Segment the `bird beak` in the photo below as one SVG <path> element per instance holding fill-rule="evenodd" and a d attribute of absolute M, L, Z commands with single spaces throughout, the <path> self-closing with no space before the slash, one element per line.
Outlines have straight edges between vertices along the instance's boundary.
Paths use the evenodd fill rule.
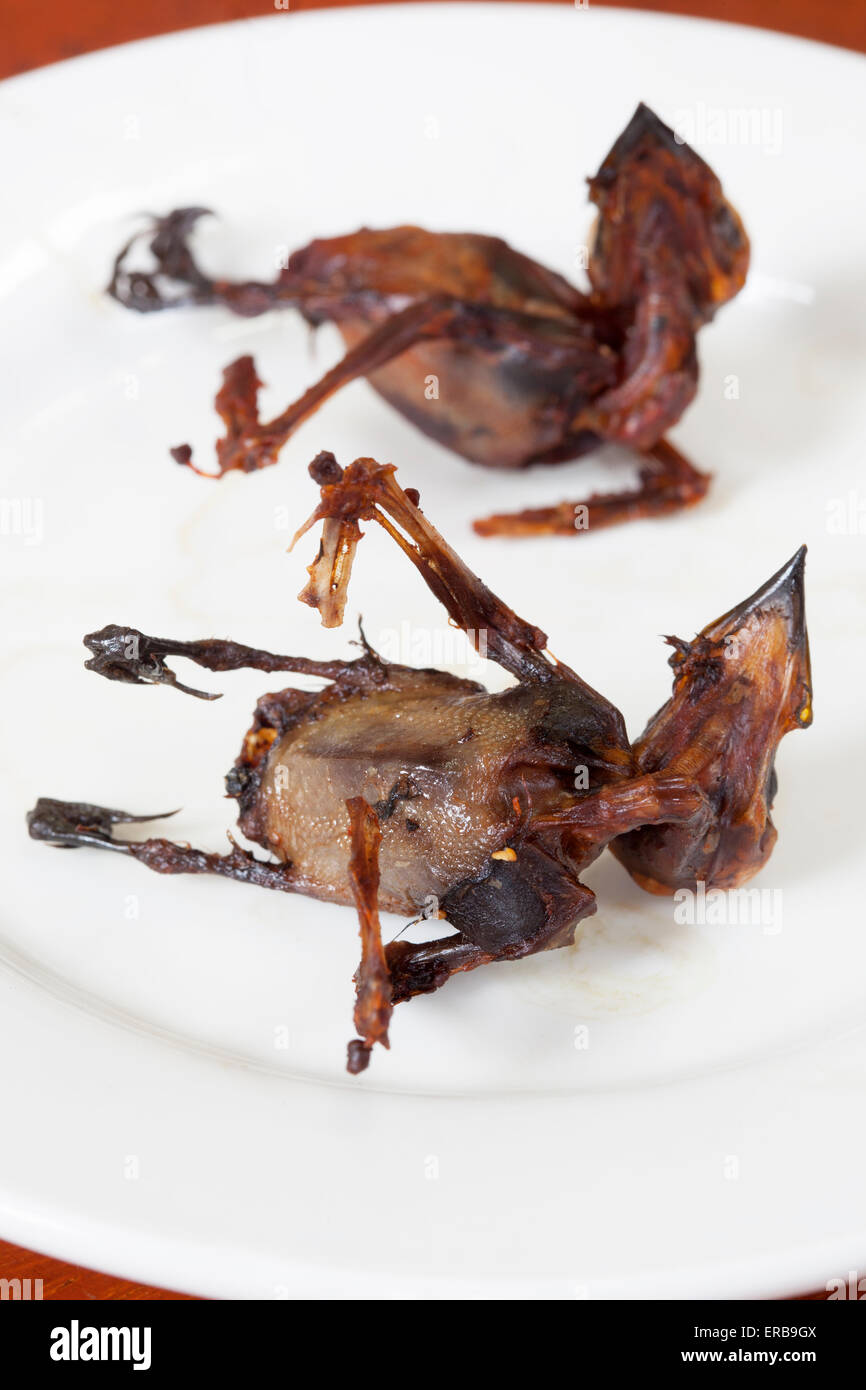
<path fill-rule="evenodd" d="M 669 636 L 674 652 L 669 662 L 675 673 L 673 696 L 651 721 L 634 748 L 639 773 L 663 772 L 692 778 L 714 810 L 713 825 L 695 834 L 675 825 L 636 830 L 614 843 L 614 852 L 637 881 L 654 892 L 669 892 L 701 882 L 721 888 L 735 887 L 752 876 L 768 858 L 777 837 L 770 815 L 776 789 L 775 754 L 782 736 L 794 729 L 808 727 L 812 720 L 812 689 L 804 597 L 805 546 L 750 597 L 705 627 L 691 643 Z"/>

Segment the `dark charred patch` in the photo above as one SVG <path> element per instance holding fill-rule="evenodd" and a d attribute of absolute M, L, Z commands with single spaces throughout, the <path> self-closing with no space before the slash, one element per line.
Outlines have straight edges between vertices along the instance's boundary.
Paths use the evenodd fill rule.
<path fill-rule="evenodd" d="M 419 794 L 410 777 L 405 773 L 400 775 L 391 788 L 386 799 L 377 801 L 373 808 L 380 820 L 388 820 L 393 814 L 399 802 L 416 799 Z"/>

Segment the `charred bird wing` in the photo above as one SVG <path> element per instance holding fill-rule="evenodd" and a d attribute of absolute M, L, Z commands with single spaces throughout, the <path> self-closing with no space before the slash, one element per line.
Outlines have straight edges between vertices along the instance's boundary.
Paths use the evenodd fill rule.
<path fill-rule="evenodd" d="M 210 700 L 221 698 L 219 694 L 208 693 L 183 684 L 165 662 L 168 656 L 185 658 L 211 671 L 222 672 L 248 668 L 269 672 L 289 672 L 317 676 L 332 680 L 369 660 L 365 658 L 355 662 L 323 661 L 279 655 L 228 640 L 214 639 L 187 642 L 149 636 L 133 628 L 111 624 L 84 637 L 84 644 L 94 655 L 85 662 L 85 667 L 111 680 L 139 684 L 166 684 L 195 697 Z"/>
<path fill-rule="evenodd" d="M 150 815 L 135 815 L 125 811 L 86 803 L 69 802 L 48 798 L 39 798 L 34 808 L 27 813 L 26 820 L 30 837 L 63 848 L 89 846 L 112 849 L 125 853 L 129 852 L 127 843 L 113 839 L 113 826 L 120 824 L 135 824 L 164 819 L 177 814 L 177 810 Z"/>
<path fill-rule="evenodd" d="M 637 486 L 619 492 L 594 493 L 580 501 L 566 502 L 539 508 L 527 508 L 515 513 L 499 513 L 473 521 L 473 528 L 478 535 L 520 537 L 547 535 L 578 536 L 595 532 L 626 521 L 665 516 L 696 504 L 706 495 L 712 480 L 710 475 L 701 472 L 664 438 L 641 455 Z"/>
<path fill-rule="evenodd" d="M 255 472 L 275 464 L 281 450 L 295 430 L 337 392 L 352 381 L 369 376 L 422 341 L 445 339 L 477 344 L 497 340 L 497 329 L 506 336 L 514 318 L 444 295 L 432 295 L 391 314 L 346 353 L 340 361 L 274 419 L 265 422 L 259 417 L 258 394 L 261 385 L 252 356 L 244 355 L 224 368 L 222 385 L 216 397 L 216 408 L 227 430 L 217 445 L 217 472 L 206 473 L 195 466 L 191 447 L 187 443 L 170 450 L 175 461 L 206 477 L 220 477 L 229 471 Z"/>
<path fill-rule="evenodd" d="M 149 838 L 142 841 L 118 840 L 113 837 L 113 827 L 118 824 L 144 823 L 174 815 L 176 811 L 154 815 L 137 815 L 88 803 L 69 802 L 48 798 L 39 798 L 34 808 L 26 815 L 30 837 L 63 848 L 90 847 L 115 851 L 134 858 L 152 870 L 162 874 L 211 874 L 285 892 L 296 892 L 302 889 L 293 873 L 291 864 L 262 861 L 240 847 L 229 837 L 232 847 L 229 853 L 220 855 L 161 838 Z"/>

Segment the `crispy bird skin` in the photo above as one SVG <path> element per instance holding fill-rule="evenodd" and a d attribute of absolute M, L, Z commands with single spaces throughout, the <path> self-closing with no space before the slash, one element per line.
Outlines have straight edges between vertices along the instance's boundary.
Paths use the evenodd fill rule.
<path fill-rule="evenodd" d="M 690 644 L 673 637 L 674 694 L 633 747 L 618 709 L 548 652 L 545 632 L 517 615 L 473 574 L 421 511 L 417 493 L 399 487 L 393 466 L 359 458 L 344 472 L 328 453 L 309 466 L 320 487 L 320 503 L 299 534 L 321 525 L 322 541 L 301 597 L 331 626 L 340 623 L 362 523 L 383 526 L 459 627 L 516 682 L 497 694 L 450 674 L 384 662 L 362 637 L 362 654 L 353 661 L 309 661 L 219 640 L 172 641 L 113 624 L 87 636 L 88 668 L 113 681 L 170 686 L 198 697 L 213 698 L 178 681 L 168 659 L 184 657 L 211 671 L 251 668 L 318 676 L 327 683 L 319 690 L 284 689 L 262 696 L 226 786 L 238 803 L 240 831 L 270 856 L 263 859 L 234 843 L 223 856 L 157 837 L 137 841 L 114 838 L 117 825 L 150 819 L 85 803 L 40 799 L 28 818 L 31 837 L 65 847 L 90 846 L 127 854 L 159 873 L 208 873 L 356 907 L 362 936 L 354 1015 L 358 1037 L 349 1044 L 348 1071 L 364 1071 L 374 1045 L 388 1046 L 392 1008 L 466 970 L 569 945 L 581 920 L 595 911 L 595 896 L 580 877 L 607 845 L 640 885 L 658 893 L 697 885 L 733 888 L 765 863 L 776 836 L 769 814 L 775 790 L 774 755 L 783 734 L 811 722 L 811 688 L 803 593 L 803 550 L 749 599 L 706 627 Z M 426 942 L 382 941 L 380 911 L 443 921 L 451 932 Z"/>
<path fill-rule="evenodd" d="M 675 673 L 673 696 L 651 721 L 634 747 L 637 768 L 646 773 L 678 773 L 695 780 L 714 811 L 705 836 L 691 837 L 672 826 L 642 827 L 617 840 L 612 851 L 639 884 L 653 893 L 667 893 L 702 882 L 721 889 L 734 888 L 751 878 L 767 860 L 778 836 L 770 814 L 776 791 L 775 753 L 782 736 L 794 729 L 809 727 L 812 721 L 812 689 L 804 594 L 805 546 L 751 597 L 703 629 L 691 643 L 668 637 L 675 650 L 669 661 Z"/>
<path fill-rule="evenodd" d="M 195 262 L 188 239 L 206 208 L 183 208 L 158 219 L 145 235 L 154 264 L 151 270 L 134 269 L 136 237 L 117 256 L 108 292 L 121 303 L 141 313 L 182 306 L 218 305 L 248 317 L 276 307 L 295 307 L 311 325 L 334 322 L 348 347 L 346 357 L 279 415 L 263 422 L 257 409 L 260 381 L 250 355 L 229 364 L 215 402 L 226 429 L 217 446 L 217 473 L 252 472 L 274 463 L 293 431 L 343 385 L 360 377 L 424 433 L 475 464 L 508 469 L 575 458 L 607 439 L 635 449 L 640 463 L 638 486 L 624 492 L 594 495 L 581 502 L 488 517 L 475 524 L 481 535 L 579 534 L 633 518 L 664 515 L 700 501 L 710 482 L 663 437 L 690 404 L 697 390 L 696 333 L 744 284 L 749 258 L 749 241 L 714 172 L 645 106 L 641 104 L 588 185 L 598 216 L 588 267 L 588 294 L 495 237 L 466 233 L 433 233 L 411 225 L 320 239 L 295 252 L 273 283 L 232 281 L 207 277 Z M 188 444 L 172 449 L 175 460 L 198 471 Z"/>
<path fill-rule="evenodd" d="M 377 1042 L 387 1048 L 389 1044 L 388 1031 L 393 1008 L 391 979 L 382 939 L 378 908 L 379 872 L 379 849 L 381 842 L 381 828 L 377 813 L 362 796 L 347 801 L 351 828 L 352 850 L 349 868 L 359 920 L 362 949 L 361 960 L 355 977 L 356 999 L 354 1022 L 360 1037 L 350 1042 L 347 1051 L 347 1071 L 357 1075 L 368 1066 L 372 1048 Z"/>

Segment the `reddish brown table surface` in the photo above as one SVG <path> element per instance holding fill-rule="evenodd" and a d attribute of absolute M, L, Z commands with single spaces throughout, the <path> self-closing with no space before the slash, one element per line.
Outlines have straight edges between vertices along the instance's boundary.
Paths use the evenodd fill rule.
<path fill-rule="evenodd" d="M 276 7 L 271 0 L 138 0 L 132 4 L 111 4 L 99 0 L 0 0 L 4 39 L 0 56 L 0 77 L 110 45 L 170 31 L 233 19 L 273 13 Z M 641 5 L 638 0 L 607 0 L 614 5 L 708 17 L 764 27 L 862 50 L 866 49 L 866 8 L 862 0 L 709 0 L 652 0 Z M 290 11 L 333 7 L 347 0 L 287 0 Z"/>
<path fill-rule="evenodd" d="M 275 5 L 253 0 L 157 0 L 129 5 L 107 5 L 104 0 L 0 0 L 4 44 L 0 50 L 0 78 L 96 49 L 173 30 L 275 12 Z M 866 2 L 860 0 L 758 0 L 657 0 L 641 5 L 635 0 L 628 7 L 694 15 L 765 27 L 866 51 Z M 182 1298 L 186 1297 L 67 1264 L 0 1241 L 0 1278 L 42 1279 L 45 1299 L 97 1300 L 116 1299 L 139 1300 Z M 290 0 L 291 11 L 333 7 L 343 0 Z M 805 1296 L 817 1299 L 827 1296 L 821 1292 Z"/>

